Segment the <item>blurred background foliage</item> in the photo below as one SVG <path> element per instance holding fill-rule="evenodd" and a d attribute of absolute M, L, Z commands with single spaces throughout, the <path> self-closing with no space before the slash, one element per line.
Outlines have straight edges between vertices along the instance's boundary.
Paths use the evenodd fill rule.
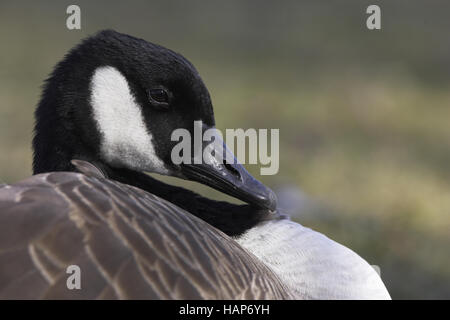
<path fill-rule="evenodd" d="M 277 1 L 124 1 L 117 3 L 106 1 L 76 1 L 82 12 L 82 31 L 70 31 L 65 28 L 66 8 L 72 1 L 2 1 L 0 7 L 0 182 L 13 182 L 31 175 L 31 142 L 34 108 L 39 98 L 42 82 L 65 53 L 82 38 L 104 28 L 111 28 L 163 45 L 183 54 L 197 67 L 210 91 L 213 100 L 218 128 L 280 128 L 280 172 L 274 176 L 259 176 L 259 166 L 248 166 L 250 171 L 278 192 L 281 205 L 298 221 L 355 250 L 372 264 L 380 265 L 383 279 L 394 298 L 450 298 L 450 43 L 450 2 L 446 1 Z M 376 3 L 382 7 L 382 31 L 369 31 L 365 26 L 367 5 Z M 193 182 L 189 186 L 214 197 L 222 196 Z"/>

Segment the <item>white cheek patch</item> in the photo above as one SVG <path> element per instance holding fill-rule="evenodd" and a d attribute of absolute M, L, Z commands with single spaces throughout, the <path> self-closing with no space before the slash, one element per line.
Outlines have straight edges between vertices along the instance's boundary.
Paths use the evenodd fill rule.
<path fill-rule="evenodd" d="M 141 109 L 131 92 L 126 78 L 116 69 L 110 66 L 105 66 L 97 69 L 91 80 L 91 103 L 93 110 L 93 115 L 102 136 L 101 143 L 101 153 L 105 161 L 114 166 L 127 168 L 142 171 L 149 171 L 163 174 L 167 174 L 167 170 L 164 166 L 163 161 L 156 155 L 152 141 L 152 136 L 146 127 Z"/>

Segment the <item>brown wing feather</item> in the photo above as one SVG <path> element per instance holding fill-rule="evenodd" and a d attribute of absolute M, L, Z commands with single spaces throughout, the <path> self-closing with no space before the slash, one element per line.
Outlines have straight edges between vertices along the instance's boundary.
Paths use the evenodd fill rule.
<path fill-rule="evenodd" d="M 0 187 L 0 298 L 12 299 L 17 298 L 98 299 L 279 299 L 290 298 L 288 291 L 274 273 L 223 233 L 185 211 L 166 201 L 139 189 L 97 176 L 87 176 L 76 173 L 50 173 L 31 177 L 19 183 Z M 78 265 L 81 269 L 81 290 L 68 290 L 66 284 L 67 278 L 66 269 L 68 265 Z"/>

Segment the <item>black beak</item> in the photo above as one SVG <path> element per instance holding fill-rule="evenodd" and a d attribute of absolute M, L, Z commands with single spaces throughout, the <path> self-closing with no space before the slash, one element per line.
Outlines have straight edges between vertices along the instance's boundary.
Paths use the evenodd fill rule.
<path fill-rule="evenodd" d="M 216 156 L 206 159 L 200 164 L 195 164 L 193 161 L 192 164 L 180 164 L 181 172 L 187 179 L 202 183 L 259 208 L 271 210 L 275 210 L 277 206 L 277 199 L 275 193 L 270 189 L 257 180 L 244 168 L 242 164 L 238 163 L 235 157 L 228 149 L 223 141 L 215 136 L 215 145 L 222 145 L 223 161 L 218 161 Z M 228 163 L 225 159 L 232 160 Z M 204 145 L 203 149 L 209 146 Z"/>

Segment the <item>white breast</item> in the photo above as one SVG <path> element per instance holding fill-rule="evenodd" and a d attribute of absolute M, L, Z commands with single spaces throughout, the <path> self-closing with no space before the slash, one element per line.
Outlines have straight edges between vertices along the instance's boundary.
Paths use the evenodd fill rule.
<path fill-rule="evenodd" d="M 273 270 L 296 295 L 300 299 L 390 299 L 390 296 L 381 279 L 374 269 L 363 259 L 354 252 L 321 234 L 292 221 L 286 219 L 265 222 L 251 229 L 236 239 L 238 243 L 255 255 Z"/>

